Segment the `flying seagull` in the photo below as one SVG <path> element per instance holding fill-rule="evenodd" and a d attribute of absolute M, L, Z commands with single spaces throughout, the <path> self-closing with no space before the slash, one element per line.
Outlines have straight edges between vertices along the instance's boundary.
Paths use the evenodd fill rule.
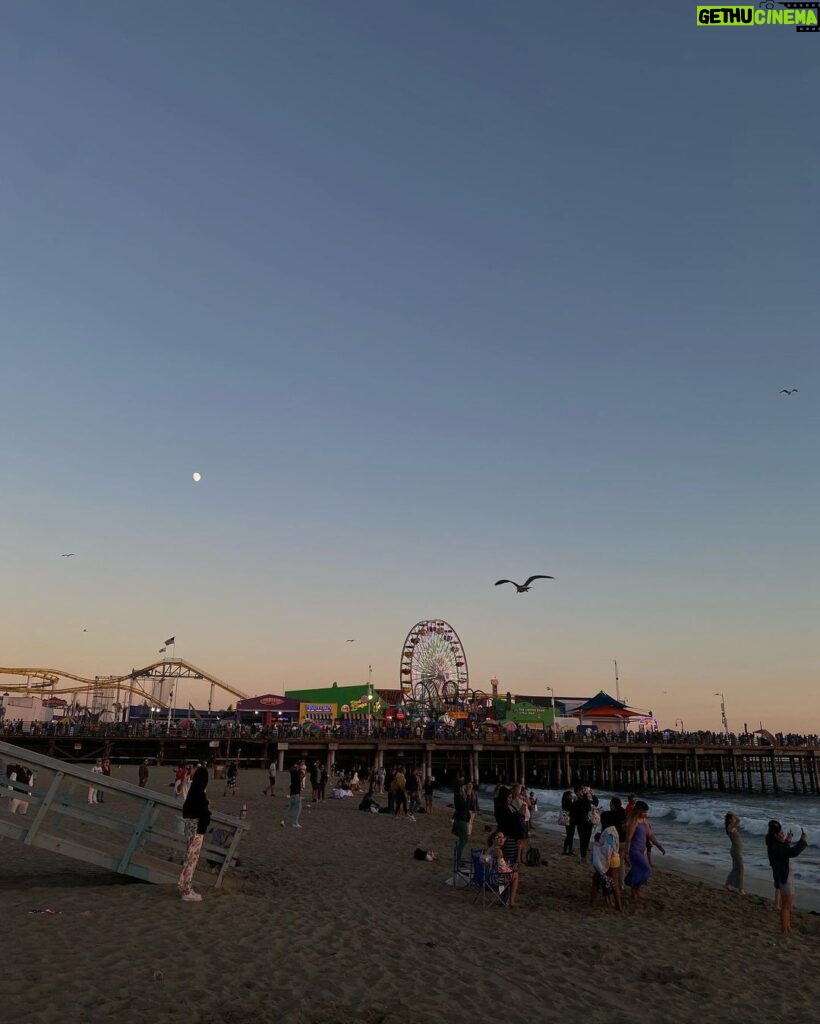
<path fill-rule="evenodd" d="M 779 393 L 781 394 L 785 394 L 789 396 L 794 393 L 798 393 L 797 387 L 792 389 L 781 389 Z"/>
<path fill-rule="evenodd" d="M 350 639 L 346 640 L 347 643 L 351 643 L 356 642 L 355 639 Z"/>
<path fill-rule="evenodd" d="M 75 553 L 65 553 L 60 556 L 62 557 L 74 557 L 75 555 Z"/>
<path fill-rule="evenodd" d="M 511 580 L 504 579 L 500 580 L 495 583 L 496 586 L 507 583 L 509 583 L 516 587 L 517 593 L 523 593 L 528 592 L 533 581 L 537 579 L 554 579 L 554 576 L 542 575 L 533 575 L 528 578 L 523 585 Z"/>

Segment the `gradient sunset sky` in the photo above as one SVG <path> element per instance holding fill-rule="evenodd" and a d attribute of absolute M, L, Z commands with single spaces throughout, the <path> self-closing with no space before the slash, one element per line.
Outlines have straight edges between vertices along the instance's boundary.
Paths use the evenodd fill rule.
<path fill-rule="evenodd" d="M 497 673 L 503 691 L 588 695 L 614 687 L 613 658 L 619 661 L 622 695 L 670 725 L 719 729 L 722 690 L 731 726 L 820 732 L 818 686 L 818 388 L 818 235 L 820 148 L 813 110 L 820 83 L 820 37 L 786 28 L 698 28 L 693 3 L 337 2 L 119 4 L 90 0 L 81 4 L 9 2 L 3 6 L 0 198 L 0 557 L 0 664 L 52 666 L 90 675 L 124 672 L 153 660 L 165 637 L 176 634 L 177 653 L 252 694 L 366 680 L 397 686 L 401 641 L 417 619 L 443 616 L 460 633 L 476 687 Z M 493 581 L 552 573 L 523 596 Z"/>

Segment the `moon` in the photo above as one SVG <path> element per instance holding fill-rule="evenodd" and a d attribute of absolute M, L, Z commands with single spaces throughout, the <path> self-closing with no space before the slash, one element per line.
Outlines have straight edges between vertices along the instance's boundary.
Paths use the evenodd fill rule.
<path fill-rule="evenodd" d="M 193 481 L 198 483 L 201 479 L 201 474 L 198 472 L 193 472 L 192 477 Z"/>

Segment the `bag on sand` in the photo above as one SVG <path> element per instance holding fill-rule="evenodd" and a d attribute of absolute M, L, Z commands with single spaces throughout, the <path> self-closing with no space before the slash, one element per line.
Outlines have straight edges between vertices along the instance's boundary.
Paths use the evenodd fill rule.
<path fill-rule="evenodd" d="M 541 865 L 541 855 L 540 850 L 536 847 L 528 847 L 528 848 L 525 854 L 525 864 L 529 867 L 537 867 Z"/>

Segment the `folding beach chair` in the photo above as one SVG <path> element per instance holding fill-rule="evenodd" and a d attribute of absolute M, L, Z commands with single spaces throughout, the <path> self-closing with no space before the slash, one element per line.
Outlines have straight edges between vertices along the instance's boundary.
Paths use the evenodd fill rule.
<path fill-rule="evenodd" d="M 482 850 L 472 850 L 473 866 L 472 882 L 477 888 L 475 900 L 481 899 L 482 907 L 486 906 L 488 901 L 490 905 L 496 902 L 505 907 L 509 907 L 510 891 L 510 881 L 506 876 L 495 870 L 493 860 L 490 854 Z"/>

